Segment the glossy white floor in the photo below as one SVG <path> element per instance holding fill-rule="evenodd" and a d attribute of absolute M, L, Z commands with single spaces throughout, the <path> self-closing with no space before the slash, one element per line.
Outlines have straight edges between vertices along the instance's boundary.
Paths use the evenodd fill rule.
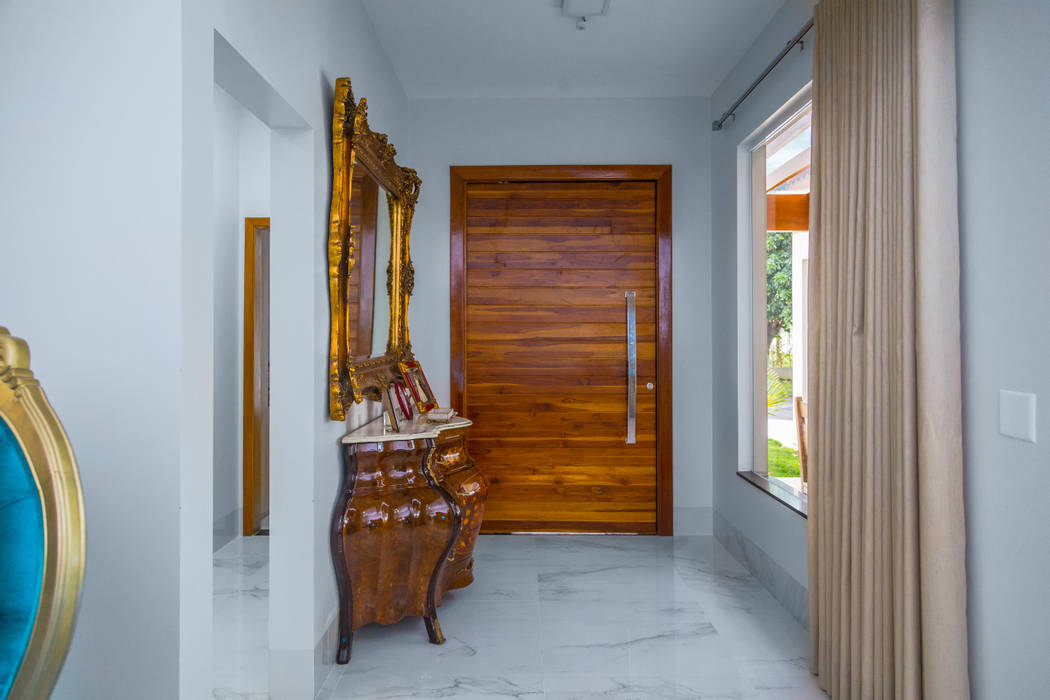
<path fill-rule="evenodd" d="M 332 674 L 321 693 L 323 700 L 351 698 L 548 698 L 672 699 L 721 698 L 793 700 L 824 697 L 807 669 L 808 641 L 806 633 L 738 563 L 710 537 L 516 536 L 482 536 L 477 547 L 474 585 L 448 594 L 438 614 L 448 642 L 440 647 L 428 644 L 421 619 L 410 619 L 389 627 L 370 626 L 356 632 L 351 663 Z M 216 555 L 216 698 L 264 699 L 267 681 L 265 649 L 239 640 L 266 638 L 266 538 L 234 541 Z"/>
<path fill-rule="evenodd" d="M 264 536 L 251 537 L 239 537 L 220 549 L 214 556 L 213 586 L 214 590 L 213 618 L 214 632 L 214 697 L 223 700 L 267 700 L 269 684 L 267 642 L 268 638 L 269 538 Z"/>

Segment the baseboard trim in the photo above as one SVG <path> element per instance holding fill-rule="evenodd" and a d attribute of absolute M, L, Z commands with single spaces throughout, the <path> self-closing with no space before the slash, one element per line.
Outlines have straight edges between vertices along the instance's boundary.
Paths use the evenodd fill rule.
<path fill-rule="evenodd" d="M 314 649 L 300 649 L 270 650 L 270 699 L 275 700 L 302 700 L 306 698 L 316 698 L 332 676 L 335 665 L 338 636 L 337 617 L 333 616 L 327 628 L 315 645 Z"/>
<path fill-rule="evenodd" d="M 241 516 L 242 510 L 238 508 L 233 511 L 225 515 L 215 519 L 213 523 L 213 553 L 217 552 L 225 545 L 237 538 L 240 533 L 241 523 Z"/>
<path fill-rule="evenodd" d="M 338 643 L 338 616 L 334 615 L 331 619 L 327 628 L 315 647 L 314 654 L 314 688 L 315 698 L 320 693 L 336 668 L 336 659 Z"/>
<path fill-rule="evenodd" d="M 752 574 L 789 613 L 804 627 L 808 629 L 808 590 L 783 569 L 772 557 L 746 536 L 722 515 L 716 511 L 713 515 L 714 534 L 717 541 L 749 570 Z"/>
<path fill-rule="evenodd" d="M 313 669 L 313 652 L 308 649 L 284 649 L 278 650 L 270 649 L 270 700 L 302 700 L 312 696 L 308 694 L 315 684 Z"/>
<path fill-rule="evenodd" d="M 713 532 L 713 508 L 700 506 L 690 507 L 680 507 L 674 507 L 674 535 L 679 536 L 711 536 Z"/>

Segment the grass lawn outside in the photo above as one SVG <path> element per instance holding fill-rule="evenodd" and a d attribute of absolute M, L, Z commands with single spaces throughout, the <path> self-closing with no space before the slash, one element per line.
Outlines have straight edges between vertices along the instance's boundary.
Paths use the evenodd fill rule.
<path fill-rule="evenodd" d="M 773 439 L 768 439 L 768 476 L 773 477 L 800 477 L 800 464 L 798 452 Z"/>

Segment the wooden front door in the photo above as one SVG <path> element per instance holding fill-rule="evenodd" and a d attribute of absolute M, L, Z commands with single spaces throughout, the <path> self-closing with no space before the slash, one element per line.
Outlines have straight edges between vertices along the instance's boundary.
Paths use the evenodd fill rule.
<path fill-rule="evenodd" d="M 268 218 L 245 218 L 245 286 L 243 408 L 243 535 L 250 536 L 264 531 L 264 519 L 268 516 L 269 500 L 269 244 L 270 231 Z"/>
<path fill-rule="evenodd" d="M 491 483 L 483 532 L 627 532 L 671 534 L 670 166 L 452 167 L 452 406 L 473 420 L 468 448 Z M 636 344 L 636 433 L 634 443 L 628 441 L 628 292 L 634 292 Z"/>

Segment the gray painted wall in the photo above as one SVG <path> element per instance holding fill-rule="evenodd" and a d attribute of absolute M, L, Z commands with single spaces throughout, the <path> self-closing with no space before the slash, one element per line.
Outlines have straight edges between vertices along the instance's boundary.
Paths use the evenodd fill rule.
<path fill-rule="evenodd" d="M 68 433 L 79 465 L 85 496 L 87 536 L 86 574 L 75 635 L 54 698 L 175 698 L 178 684 L 179 628 L 179 429 L 180 375 L 179 300 L 180 188 L 179 109 L 169 108 L 180 81 L 179 38 L 170 28 L 179 24 L 178 2 L 36 2 L 9 0 L 0 4 L 0 237 L 4 262 L 0 280 L 0 323 L 30 342 L 33 368 Z"/>
<path fill-rule="evenodd" d="M 715 511 L 801 585 L 808 586 L 806 527 L 804 518 L 737 476 L 737 194 L 737 146 L 812 80 L 812 50 L 808 43 L 804 51 L 797 49 L 785 59 L 738 110 L 735 117 L 711 137 L 712 237 L 712 284 L 713 392 L 713 482 Z M 715 93 L 711 101 L 711 120 L 720 116 L 811 17 L 813 0 L 788 0 Z"/>
<path fill-rule="evenodd" d="M 704 98 L 670 98 L 666 99 L 462 100 L 424 100 L 411 102 L 411 149 L 405 152 L 404 164 L 418 169 L 423 182 L 413 226 L 412 245 L 416 271 L 416 292 L 408 312 L 414 347 L 441 402 L 448 402 L 450 381 L 449 308 L 449 166 L 509 164 L 595 164 L 670 163 L 673 168 L 673 317 L 675 461 L 675 501 L 679 532 L 710 532 L 710 478 L 711 405 L 705 398 L 711 387 L 709 132 L 704 128 L 710 106 Z"/>
<path fill-rule="evenodd" d="M 240 388 L 237 379 L 237 362 L 236 343 L 228 340 L 224 331 L 232 325 L 231 335 L 235 334 L 240 315 L 236 309 L 238 280 L 243 271 L 238 269 L 237 247 L 230 251 L 225 239 L 233 237 L 239 217 L 239 127 L 241 112 L 246 111 L 227 93 L 216 85 L 214 90 L 213 192 L 215 257 L 214 368 L 213 521 L 214 550 L 218 549 L 240 533 L 240 524 L 237 512 L 240 505 L 238 403 Z M 223 262 L 232 266 L 232 275 L 222 275 Z"/>
<path fill-rule="evenodd" d="M 958 0 L 957 37 L 964 378 L 964 416 L 971 664 L 974 698 L 1044 698 L 1050 685 L 1050 665 L 1045 661 L 1050 643 L 1050 604 L 1046 603 L 1050 576 L 1050 507 L 1043 484 L 1050 464 L 1050 240 L 1046 215 L 1047 194 L 1050 190 L 1050 138 L 1046 132 L 1050 113 L 1050 4 L 1042 0 Z M 1022 442 L 998 434 L 998 389 L 1038 394 L 1037 444 Z"/>

